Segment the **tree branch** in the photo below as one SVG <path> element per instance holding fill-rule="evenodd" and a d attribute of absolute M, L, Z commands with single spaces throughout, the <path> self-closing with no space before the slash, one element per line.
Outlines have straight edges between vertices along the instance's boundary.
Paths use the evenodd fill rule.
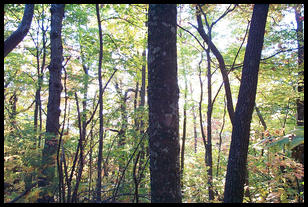
<path fill-rule="evenodd" d="M 34 4 L 26 4 L 25 6 L 23 18 L 17 30 L 10 35 L 4 42 L 4 58 L 22 41 L 27 34 L 30 28 L 34 11 Z"/>
<path fill-rule="evenodd" d="M 206 42 L 218 61 L 219 63 L 219 67 L 221 71 L 225 88 L 225 91 L 227 99 L 227 107 L 230 119 L 233 124 L 233 121 L 234 111 L 232 97 L 228 75 L 226 69 L 224 60 L 221 54 L 214 44 L 209 38 L 207 34 L 205 33 L 202 22 L 200 12 L 196 12 L 196 16 L 198 24 L 198 27 L 195 26 L 191 24 L 199 33 L 200 35 L 203 39 Z"/>

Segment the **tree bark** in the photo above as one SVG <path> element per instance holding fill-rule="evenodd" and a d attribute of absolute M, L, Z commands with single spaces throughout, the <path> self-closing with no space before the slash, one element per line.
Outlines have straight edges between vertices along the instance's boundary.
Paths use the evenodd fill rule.
<path fill-rule="evenodd" d="M 61 36 L 62 24 L 62 20 L 64 16 L 64 4 L 52 4 L 51 7 L 51 29 L 50 33 L 51 45 L 51 61 L 49 67 L 50 76 L 49 83 L 49 93 L 47 111 L 46 132 L 45 143 L 43 151 L 42 160 L 42 166 L 41 171 L 39 177 L 38 186 L 44 188 L 40 195 L 38 202 L 53 202 L 53 198 L 48 188 L 52 181 L 54 177 L 55 173 L 55 157 L 57 150 L 58 142 L 57 137 L 59 130 L 60 125 L 59 120 L 61 110 L 60 109 L 60 103 L 62 87 L 61 79 L 61 75 L 63 56 L 63 50 Z"/>
<path fill-rule="evenodd" d="M 97 17 L 99 32 L 100 47 L 99 58 L 98 74 L 99 86 L 99 139 L 98 154 L 97 169 L 97 173 L 96 194 L 96 200 L 97 202 L 101 202 L 101 187 L 102 167 L 102 163 L 103 157 L 102 159 L 103 145 L 103 93 L 102 78 L 101 71 L 103 56 L 103 41 L 101 24 L 99 8 L 99 4 L 96 4 L 96 9 Z"/>
<path fill-rule="evenodd" d="M 205 33 L 202 22 L 201 15 L 199 11 L 197 11 L 196 14 L 198 25 L 198 29 L 197 27 L 198 32 L 202 38 L 207 44 L 215 56 L 219 64 L 219 68 L 220 68 L 224 84 L 227 101 L 227 107 L 230 119 L 233 124 L 234 111 L 232 97 L 229 80 L 227 70 L 226 72 L 225 63 L 223 57 L 219 51 L 206 33 Z M 201 9 L 200 6 L 199 9 Z"/>
<path fill-rule="evenodd" d="M 17 30 L 10 35 L 4 42 L 4 58 L 22 41 L 27 34 L 30 28 L 33 16 L 34 10 L 34 4 L 26 4 L 25 6 L 23 18 Z"/>
<path fill-rule="evenodd" d="M 304 67 L 303 69 L 304 61 L 304 39 L 303 22 L 304 18 L 301 12 L 302 5 L 298 5 L 294 7 L 295 12 L 295 16 L 297 24 L 297 28 L 296 31 L 297 35 L 298 53 L 298 67 L 301 71 L 298 74 L 299 78 L 298 85 L 298 92 L 300 93 L 304 93 Z M 304 126 L 304 99 L 299 97 L 296 101 L 297 107 L 297 126 Z M 292 157 L 299 162 L 304 165 L 304 144 L 302 144 L 292 149 Z M 300 192 L 304 192 L 304 186 L 299 184 L 300 182 L 296 178 L 298 185 L 298 192 L 300 195 Z M 298 196 L 298 202 L 301 203 L 303 202 L 303 196 Z M 302 178 L 301 181 L 304 181 L 304 178 Z"/>
<path fill-rule="evenodd" d="M 304 60 L 304 42 L 303 23 L 303 17 L 300 10 L 301 10 L 301 6 L 296 6 L 298 7 L 294 7 L 296 20 L 297 24 L 297 28 L 296 30 L 297 36 L 298 54 L 298 68 L 303 69 L 298 73 L 299 77 L 298 86 L 298 92 L 303 94 L 304 90 L 304 70 L 303 66 Z M 297 126 L 304 126 L 304 101 L 299 98 L 297 100 Z"/>
<path fill-rule="evenodd" d="M 150 4 L 149 8 L 148 29 L 148 88 L 149 120 L 149 126 L 148 130 L 149 138 L 150 164 L 151 192 L 151 202 L 155 203 L 160 202 L 172 202 L 181 203 L 180 171 L 179 152 L 180 154 L 179 135 L 179 111 L 178 107 L 179 91 L 177 80 L 177 62 L 176 39 L 176 30 L 177 32 L 176 19 L 177 13 L 176 8 L 176 4 L 168 5 L 157 5 Z"/>
<path fill-rule="evenodd" d="M 181 163 L 180 167 L 181 173 L 181 186 L 183 189 L 183 185 L 184 181 L 183 182 L 184 174 L 184 167 L 185 151 L 186 135 L 187 111 L 187 96 L 188 90 L 186 74 L 184 74 L 185 84 L 184 100 L 183 113 L 183 128 L 181 152 Z"/>
<path fill-rule="evenodd" d="M 208 168 L 207 172 L 208 180 L 208 186 L 209 200 L 210 202 L 214 200 L 213 181 L 213 176 L 212 157 L 212 127 L 212 111 L 213 107 L 212 100 L 212 91 L 211 84 L 212 86 L 211 77 L 211 64 L 210 51 L 209 48 L 206 52 L 207 56 L 208 68 L 207 74 L 208 84 L 208 99 L 207 118 L 207 133 L 206 156 L 206 165 Z M 209 39 L 211 39 L 211 30 L 209 27 Z"/>
<path fill-rule="evenodd" d="M 247 168 L 246 168 L 248 148 L 249 143 L 250 125 L 255 101 L 257 86 L 259 66 L 263 44 L 266 21 L 269 4 L 257 4 L 254 6 L 248 40 L 244 58 L 244 63 L 242 73 L 241 83 L 239 91 L 238 100 L 234 116 L 231 143 L 228 162 L 224 198 L 224 202 L 233 202 L 238 203 L 243 201 L 244 186 Z"/>

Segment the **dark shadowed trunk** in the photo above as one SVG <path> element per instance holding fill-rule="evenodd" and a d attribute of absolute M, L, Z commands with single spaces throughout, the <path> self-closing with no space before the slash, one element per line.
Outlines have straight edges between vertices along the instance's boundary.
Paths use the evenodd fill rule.
<path fill-rule="evenodd" d="M 300 71 L 298 74 L 299 78 L 298 83 L 298 91 L 300 96 L 302 96 L 304 92 L 304 67 L 303 69 L 304 63 L 304 30 L 303 25 L 304 17 L 301 10 L 303 6 L 303 5 L 300 4 L 294 7 L 297 26 L 297 30 L 296 31 L 297 35 L 298 53 L 298 69 L 299 67 Z M 296 101 L 297 107 L 297 126 L 304 126 L 304 99 L 303 97 L 299 97 Z M 302 144 L 292 149 L 292 157 L 296 160 L 304 165 L 304 144 Z M 298 180 L 296 177 L 298 192 L 299 194 L 304 192 L 304 186 L 301 184 L 304 179 Z M 303 196 L 298 196 L 298 202 L 301 203 L 303 202 Z"/>
<path fill-rule="evenodd" d="M 97 168 L 97 173 L 96 194 L 96 201 L 99 202 L 101 201 L 101 189 L 102 169 L 102 163 L 103 157 L 102 159 L 103 145 L 103 95 L 102 76 L 101 71 L 103 56 L 103 41 L 101 24 L 99 6 L 100 5 L 96 4 L 96 11 L 98 24 L 99 32 L 99 38 L 100 42 L 99 43 L 100 47 L 99 58 L 98 72 L 99 88 L 99 139 L 98 153 Z"/>
<path fill-rule="evenodd" d="M 224 198 L 224 202 L 232 202 L 239 203 L 243 201 L 244 183 L 245 183 L 247 158 L 250 130 L 250 125 L 255 102 L 257 86 L 259 66 L 263 44 L 266 21 L 269 4 L 256 4 L 254 7 L 251 21 L 251 25 L 246 49 L 244 58 L 244 62 L 242 72 L 241 83 L 239 91 L 238 100 L 233 120 L 232 136 L 228 162 Z"/>
<path fill-rule="evenodd" d="M 22 41 L 27 34 L 30 28 L 34 11 L 34 4 L 26 4 L 25 6 L 23 18 L 17 30 L 10 35 L 4 42 L 4 57 L 5 57 Z"/>
<path fill-rule="evenodd" d="M 213 107 L 212 100 L 212 91 L 211 84 L 212 86 L 211 78 L 212 74 L 211 73 L 211 63 L 210 52 L 209 48 L 206 52 L 207 56 L 208 69 L 207 73 L 208 85 L 208 99 L 207 118 L 207 132 L 206 157 L 206 165 L 208 168 L 207 173 L 208 179 L 208 183 L 207 181 L 208 186 L 209 200 L 210 202 L 214 200 L 213 182 L 213 178 L 212 157 L 212 112 Z M 211 40 L 211 30 L 209 27 L 209 37 Z"/>
<path fill-rule="evenodd" d="M 150 166 L 151 188 L 151 202 L 181 202 L 180 171 L 179 155 L 180 151 L 179 138 L 179 111 L 178 107 L 179 91 L 177 80 L 177 62 L 176 39 L 176 17 L 177 13 L 176 8 L 176 4 L 170 5 L 155 5 L 151 4 L 149 7 L 148 32 L 148 88 L 149 120 L 149 126 L 148 130 L 149 136 Z"/>
<path fill-rule="evenodd" d="M 60 109 L 60 97 L 62 89 L 61 76 L 62 65 L 63 57 L 63 50 L 61 36 L 62 24 L 62 20 L 64 16 L 64 4 L 52 4 L 51 7 L 51 28 L 50 32 L 51 46 L 51 59 L 49 67 L 50 78 L 49 81 L 49 93 L 47 111 L 46 130 L 45 143 L 43 151 L 42 160 L 42 167 L 39 176 L 38 186 L 43 188 L 43 189 L 37 202 L 53 202 L 53 194 L 49 189 L 51 185 L 55 175 L 55 160 L 58 144 L 57 136 L 59 131 L 60 123 L 59 125 Z"/>
<path fill-rule="evenodd" d="M 186 135 L 187 111 L 187 96 L 188 90 L 186 74 L 184 74 L 185 82 L 184 100 L 183 113 L 183 128 L 181 152 L 181 163 L 180 167 L 181 173 L 181 186 L 183 189 L 184 168 L 185 150 Z"/>

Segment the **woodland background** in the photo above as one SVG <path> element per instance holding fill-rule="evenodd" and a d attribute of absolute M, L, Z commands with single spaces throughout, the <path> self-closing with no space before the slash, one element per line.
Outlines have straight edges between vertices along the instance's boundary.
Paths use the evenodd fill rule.
<path fill-rule="evenodd" d="M 60 105 L 59 134 L 55 142 L 49 139 L 46 130 L 51 58 L 51 5 L 35 3 L 31 25 L 24 39 L 4 59 L 4 202 L 37 202 L 43 192 L 57 202 L 150 202 L 150 177 L 147 129 L 148 125 L 147 32 L 148 5 L 134 4 L 107 4 L 103 5 L 65 4 L 61 35 L 63 50 L 62 70 L 59 74 L 62 86 Z M 265 31 L 254 111 L 252 116 L 247 165 L 247 175 L 244 190 L 244 202 L 262 203 L 267 202 L 289 203 L 304 202 L 304 72 L 304 4 L 271 4 L 269 8 Z M 177 5 L 177 60 L 179 92 L 179 126 L 182 202 L 222 202 L 232 130 L 232 125 L 228 115 L 226 97 L 218 61 L 211 52 L 208 57 L 206 51 L 208 47 L 196 29 L 196 5 Z M 248 32 L 254 5 L 199 4 L 207 19 L 202 25 L 222 55 L 227 69 L 234 106 L 237 100 Z M 4 37 L 5 41 L 17 28 L 23 18 L 25 4 L 4 4 Z M 48 188 L 44 189 L 38 186 L 42 176 L 41 169 L 46 169 Z M 212 164 L 206 162 L 206 145 L 210 139 Z M 44 154 L 47 145 L 55 150 Z M 210 180 L 208 175 L 210 168 L 212 176 Z M 210 74 L 208 68 L 209 61 L 211 65 Z"/>

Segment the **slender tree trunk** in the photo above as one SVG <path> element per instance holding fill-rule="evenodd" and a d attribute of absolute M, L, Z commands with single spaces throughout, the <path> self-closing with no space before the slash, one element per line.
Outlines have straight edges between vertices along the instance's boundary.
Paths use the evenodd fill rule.
<path fill-rule="evenodd" d="M 201 53 L 201 58 L 199 64 L 199 74 L 200 90 L 200 91 L 199 110 L 200 128 L 201 134 L 204 145 L 205 150 L 206 148 L 206 140 L 204 131 L 203 122 L 202 108 L 203 96 L 203 87 L 202 74 L 201 65 L 203 57 Z M 206 159 L 206 152 L 205 154 L 205 161 Z"/>
<path fill-rule="evenodd" d="M 234 111 L 232 97 L 229 80 L 227 70 L 226 72 L 225 63 L 223 57 L 219 51 L 211 40 L 209 36 L 205 33 L 201 18 L 201 11 L 200 13 L 201 8 L 199 7 L 196 12 L 196 16 L 198 24 L 198 29 L 197 27 L 198 32 L 204 41 L 206 42 L 210 49 L 213 53 L 218 61 L 222 76 L 224 84 L 227 101 L 227 107 L 230 119 L 233 124 Z"/>
<path fill-rule="evenodd" d="M 224 202 L 242 202 L 243 200 L 244 185 L 246 176 L 246 166 L 249 141 L 250 125 L 256 96 L 258 76 L 259 66 L 263 44 L 266 21 L 269 4 L 256 4 L 254 7 L 252 17 L 247 46 L 246 48 L 242 73 L 241 83 L 239 91 L 238 100 L 234 116 L 233 125 L 232 136 L 228 162 L 226 180 L 224 198 Z"/>
<path fill-rule="evenodd" d="M 197 153 L 197 119 L 195 111 L 195 106 L 193 103 L 192 107 L 193 123 L 194 140 L 194 152 Z M 190 84 L 190 94 L 193 94 L 193 91 L 191 81 Z"/>
<path fill-rule="evenodd" d="M 88 84 L 88 80 L 89 78 L 88 73 L 88 69 L 85 64 L 86 63 L 83 63 L 84 75 L 84 87 L 83 89 L 84 93 L 83 102 L 82 100 L 83 109 L 81 115 L 79 115 L 80 121 L 80 145 L 79 162 L 79 166 L 78 173 L 77 175 L 75 188 L 72 197 L 72 202 L 77 202 L 77 197 L 78 189 L 82 176 L 83 168 L 84 164 L 84 148 L 85 140 L 87 132 L 86 133 L 87 121 L 87 102 Z M 76 101 L 78 100 L 76 95 Z"/>
<path fill-rule="evenodd" d="M 206 155 L 207 153 L 206 160 L 206 164 L 208 168 L 207 172 L 208 180 L 208 186 L 209 200 L 210 202 L 214 200 L 213 182 L 212 155 L 212 117 L 212 109 L 213 107 L 212 102 L 211 75 L 211 64 L 210 51 L 209 48 L 206 52 L 207 56 L 208 68 L 207 74 L 208 84 L 208 100 L 207 119 L 207 136 Z M 209 37 L 211 40 L 211 31 L 209 28 Z"/>
<path fill-rule="evenodd" d="M 23 18 L 17 30 L 10 35 L 4 42 L 4 58 L 22 41 L 27 34 L 30 28 L 33 16 L 34 10 L 34 4 L 26 4 L 25 6 Z"/>
<path fill-rule="evenodd" d="M 64 16 L 64 4 L 52 4 L 51 7 L 51 29 L 50 33 L 51 45 L 51 61 L 49 67 L 50 76 L 49 83 L 49 93 L 47 111 L 46 132 L 45 143 L 43 151 L 42 160 L 42 166 L 41 171 L 39 175 L 39 179 L 38 186 L 44 189 L 40 194 L 40 199 L 39 197 L 38 202 L 53 202 L 53 196 L 49 189 L 55 174 L 55 157 L 57 150 L 58 142 L 57 137 L 59 130 L 60 125 L 59 120 L 61 110 L 60 109 L 60 97 L 62 89 L 61 76 L 62 65 L 63 57 L 63 50 L 61 36 L 62 24 L 62 20 Z"/>
<path fill-rule="evenodd" d="M 99 4 L 96 4 L 96 9 L 97 17 L 99 32 L 100 47 L 99 58 L 98 74 L 99 86 L 99 136 L 99 144 L 98 153 L 97 170 L 97 174 L 96 195 L 96 200 L 97 202 L 101 202 L 101 187 L 102 167 L 102 163 L 103 157 L 102 159 L 103 145 L 103 94 L 102 77 L 101 70 L 103 58 L 103 42 L 102 33 L 101 22 L 100 17 Z"/>
<path fill-rule="evenodd" d="M 219 134 L 219 140 L 218 153 L 217 164 L 216 177 L 220 176 L 219 175 L 220 167 L 220 158 L 221 152 L 222 138 L 222 134 L 225 124 L 226 107 L 226 103 L 224 107 L 223 117 L 222 124 Z M 226 102 L 225 98 L 224 96 L 224 99 Z"/>
<path fill-rule="evenodd" d="M 65 158 L 64 151 L 62 156 L 60 153 L 61 149 L 63 150 L 63 144 L 62 140 L 64 133 L 65 124 L 66 124 L 67 106 L 68 99 L 67 94 L 67 73 L 65 69 L 66 68 L 63 68 L 64 72 L 64 97 L 65 95 L 64 111 L 63 122 L 61 131 L 59 139 L 58 147 L 57 152 L 57 165 L 59 181 L 58 187 L 60 188 L 58 189 L 59 195 L 59 202 L 64 202 L 66 201 L 65 196 L 64 176 L 63 169 L 63 164 L 65 164 Z"/>
<path fill-rule="evenodd" d="M 180 151 L 179 138 L 179 111 L 178 107 L 179 91 L 177 80 L 177 62 L 176 39 L 176 33 L 177 29 L 176 22 L 176 4 L 168 5 L 156 5 L 150 4 L 149 8 L 148 31 L 148 82 L 149 126 L 148 130 L 149 138 L 150 164 L 151 190 L 151 202 L 155 203 L 160 202 L 181 202 L 180 169 L 179 155 Z"/>
<path fill-rule="evenodd" d="M 10 125 L 10 133 L 12 137 L 16 137 L 17 136 L 15 128 L 16 128 L 16 121 L 17 109 L 17 105 L 18 99 L 16 91 L 14 91 L 12 96 L 11 96 L 9 100 L 10 106 L 11 111 L 9 115 Z"/>
<path fill-rule="evenodd" d="M 259 109 L 255 103 L 255 109 L 258 117 L 263 127 L 263 128 L 265 132 L 267 128 L 267 126 L 263 117 Z"/>
<path fill-rule="evenodd" d="M 128 118 L 127 113 L 126 102 L 128 98 L 128 93 L 135 90 L 131 89 L 127 89 L 124 93 L 124 95 L 122 94 L 122 90 L 117 81 L 115 85 L 116 90 L 120 97 L 120 104 L 121 122 L 121 128 L 118 135 L 119 139 L 118 143 L 118 147 L 124 150 L 124 146 L 126 142 L 126 134 L 128 123 Z M 119 172 L 121 172 L 122 174 L 125 165 L 126 159 L 124 154 L 123 153 L 120 157 L 119 164 Z"/>
<path fill-rule="evenodd" d="M 39 54 L 39 48 L 37 48 L 37 72 L 38 78 L 36 91 L 35 100 L 34 122 L 34 128 L 36 135 L 38 139 L 38 143 L 37 147 L 40 148 L 41 140 L 42 121 L 41 112 L 42 114 L 41 97 L 41 89 L 43 81 L 44 71 L 46 59 L 46 30 L 44 27 L 44 19 L 43 17 L 41 23 L 42 37 L 42 45 L 43 55 L 42 60 L 42 64 L 40 67 Z M 45 13 L 44 8 L 43 6 L 43 14 Z M 39 130 L 38 127 L 38 120 L 39 122 Z"/>
<path fill-rule="evenodd" d="M 184 165 L 185 151 L 186 133 L 186 129 L 187 115 L 186 116 L 187 110 L 187 92 L 188 88 L 187 85 L 187 81 L 186 74 L 184 75 L 185 81 L 185 85 L 184 98 L 183 115 L 183 130 L 182 139 L 181 156 L 181 167 L 180 165 L 181 173 L 181 187 L 183 188 L 184 169 Z"/>
<path fill-rule="evenodd" d="M 144 50 L 142 54 L 143 59 L 142 72 L 141 86 L 140 93 L 140 100 L 139 107 L 141 110 L 141 118 L 139 127 L 139 131 L 140 137 L 144 136 L 145 126 L 144 122 L 144 118 L 143 118 L 145 110 L 144 111 L 145 103 L 146 85 L 146 50 Z M 146 153 L 145 142 L 143 142 L 140 144 L 140 148 L 139 167 L 138 172 L 140 177 L 139 178 L 139 183 L 137 184 L 141 184 L 140 188 L 142 186 L 141 181 L 143 177 L 143 174 L 140 174 L 142 171 L 144 165 L 145 155 Z"/>

